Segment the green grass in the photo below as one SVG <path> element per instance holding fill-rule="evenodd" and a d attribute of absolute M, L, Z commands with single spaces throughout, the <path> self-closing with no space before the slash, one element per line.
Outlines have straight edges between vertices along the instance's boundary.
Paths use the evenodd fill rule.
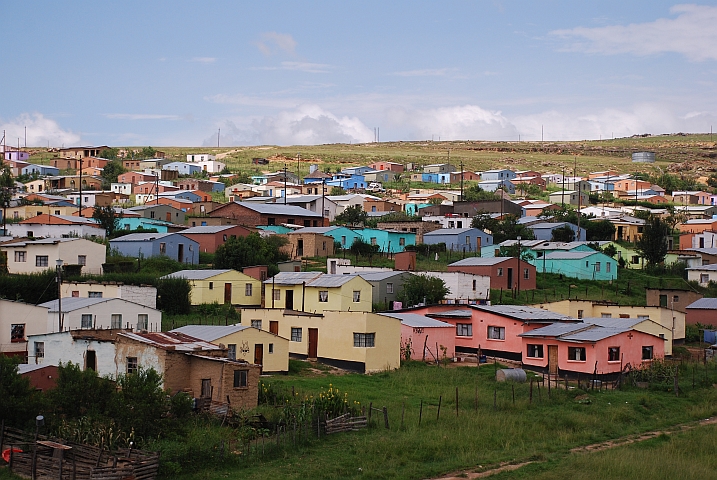
<path fill-rule="evenodd" d="M 542 460 L 557 461 L 568 454 L 572 448 L 717 415 L 717 391 L 712 388 L 691 388 L 691 380 L 682 377 L 682 393 L 680 398 L 669 392 L 636 390 L 592 392 L 553 390 L 550 400 L 545 389 L 533 389 L 533 403 L 529 402 L 529 384 L 515 384 L 515 404 L 512 399 L 512 384 L 500 384 L 494 381 L 494 366 L 446 368 L 411 363 L 396 371 L 370 375 L 351 374 L 310 376 L 300 375 L 277 376 L 263 379 L 273 389 L 291 392 L 292 387 L 302 396 L 316 393 L 330 386 L 348 394 L 349 402 L 358 401 L 362 406 L 387 407 L 391 429 L 386 430 L 380 413 L 373 413 L 373 427 L 361 431 L 334 435 L 303 447 L 272 448 L 266 455 L 239 459 L 181 476 L 187 480 L 237 476 L 248 479 L 281 478 L 296 479 L 373 478 L 410 479 L 435 477 L 445 473 L 508 461 Z M 459 413 L 456 417 L 455 387 L 459 392 Z M 717 380 L 717 371 L 711 366 L 709 381 Z M 423 402 L 422 423 L 418 425 L 421 401 Z M 442 397 L 440 419 L 438 415 L 439 397 Z M 494 391 L 498 400 L 493 408 Z M 262 407 L 271 415 L 272 408 Z M 548 475 L 544 478 L 566 478 Z M 281 410 L 273 409 L 275 417 Z"/>

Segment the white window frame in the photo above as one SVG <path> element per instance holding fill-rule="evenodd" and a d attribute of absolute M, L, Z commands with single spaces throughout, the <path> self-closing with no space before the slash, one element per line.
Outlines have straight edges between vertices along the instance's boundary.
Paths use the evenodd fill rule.
<path fill-rule="evenodd" d="M 487 339 L 492 340 L 505 340 L 505 327 L 495 326 L 487 326 Z"/>
<path fill-rule="evenodd" d="M 302 337 L 303 331 L 302 327 L 291 327 L 291 334 L 290 341 L 295 342 L 302 342 Z"/>
<path fill-rule="evenodd" d="M 361 298 L 361 291 L 359 290 L 357 291 L 353 291 L 353 302 L 355 303 L 359 303 Z"/>
<path fill-rule="evenodd" d="M 246 283 L 245 286 L 245 296 L 250 297 L 253 295 L 253 287 L 252 283 Z"/>
<path fill-rule="evenodd" d="M 544 344 L 527 344 L 527 350 L 526 354 L 528 358 L 544 358 Z"/>
<path fill-rule="evenodd" d="M 456 336 L 468 337 L 472 337 L 472 323 L 457 323 L 456 326 Z"/>
<path fill-rule="evenodd" d="M 328 302 L 329 294 L 328 290 L 320 290 L 318 293 L 318 301 L 321 303 L 326 303 Z"/>
<path fill-rule="evenodd" d="M 568 361 L 575 362 L 586 362 L 586 347 L 568 347 Z"/>
<path fill-rule="evenodd" d="M 91 314 L 82 314 L 81 317 L 81 324 L 80 328 L 83 329 L 91 329 L 93 325 L 93 315 Z"/>

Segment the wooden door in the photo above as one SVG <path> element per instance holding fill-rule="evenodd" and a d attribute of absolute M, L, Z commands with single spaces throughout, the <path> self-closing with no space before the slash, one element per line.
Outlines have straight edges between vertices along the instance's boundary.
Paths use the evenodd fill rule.
<path fill-rule="evenodd" d="M 507 287 L 508 289 L 512 289 L 513 287 L 513 268 L 507 268 Z"/>
<path fill-rule="evenodd" d="M 206 398 L 211 398 L 212 396 L 212 390 L 211 379 L 202 379 L 201 382 L 201 397 Z"/>
<path fill-rule="evenodd" d="M 317 358 L 318 330 L 314 328 L 309 328 L 308 331 L 309 335 L 308 346 L 308 358 L 315 359 Z"/>
<path fill-rule="evenodd" d="M 91 370 L 96 371 L 96 352 L 92 350 L 88 350 L 86 353 L 86 370 Z"/>
<path fill-rule="evenodd" d="M 224 290 L 224 304 L 231 304 L 232 292 L 232 284 L 230 283 L 225 283 Z"/>
<path fill-rule="evenodd" d="M 172 221 L 171 212 L 166 212 L 166 213 L 165 217 L 167 222 L 171 222 Z"/>
<path fill-rule="evenodd" d="M 263 344 L 255 344 L 254 359 L 254 364 L 259 365 L 263 365 Z"/>
<path fill-rule="evenodd" d="M 285 305 L 285 309 L 292 310 L 293 310 L 294 306 L 293 305 L 293 290 L 286 290 Z"/>
<path fill-rule="evenodd" d="M 557 375 L 558 371 L 558 345 L 548 345 L 549 374 L 553 375 Z"/>
<path fill-rule="evenodd" d="M 184 244 L 180 244 L 182 243 L 178 244 L 178 256 L 177 260 L 178 262 L 183 263 L 184 261 Z"/>
<path fill-rule="evenodd" d="M 277 335 L 278 335 L 279 326 L 279 322 L 277 321 L 270 321 L 269 329 L 270 333 Z"/>

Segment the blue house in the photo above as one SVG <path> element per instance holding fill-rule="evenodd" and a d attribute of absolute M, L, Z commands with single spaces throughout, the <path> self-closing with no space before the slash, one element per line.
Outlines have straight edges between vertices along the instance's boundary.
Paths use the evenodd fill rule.
<path fill-rule="evenodd" d="M 164 192 L 159 194 L 159 198 L 167 198 L 188 200 L 192 202 L 201 202 L 203 197 L 191 191 L 184 190 L 182 191 L 178 191 Z"/>
<path fill-rule="evenodd" d="M 456 228 L 452 229 L 439 229 L 424 234 L 423 238 L 423 242 L 430 245 L 442 243 L 445 243 L 447 249 L 451 251 L 458 251 L 473 252 L 480 251 L 481 247 L 493 245 L 493 236 L 479 229 L 475 228 Z"/>
<path fill-rule="evenodd" d="M 119 229 L 124 230 L 135 230 L 141 227 L 143 229 L 156 229 L 158 233 L 167 233 L 169 226 L 173 225 L 173 223 L 139 217 L 124 217 L 118 220 Z"/>
<path fill-rule="evenodd" d="M 507 193 L 511 194 L 515 194 L 515 186 L 511 181 L 507 180 L 492 180 L 488 181 L 482 181 L 477 184 L 482 190 L 490 192 L 494 192 L 502 187 Z"/>
<path fill-rule="evenodd" d="M 346 190 L 361 189 L 366 189 L 366 183 L 365 179 L 362 175 L 358 175 L 336 174 L 333 179 L 325 182 L 326 185 L 330 187 L 334 187 L 334 186 L 342 188 Z"/>
<path fill-rule="evenodd" d="M 546 254 L 541 258 L 530 261 L 536 266 L 537 272 L 560 274 L 570 278 L 590 280 L 613 280 L 617 278 L 618 268 L 616 260 L 600 252 L 594 251 L 571 251 L 567 252 L 561 251 L 556 251 Z"/>
<path fill-rule="evenodd" d="M 437 173 L 422 173 L 421 181 L 423 182 L 430 183 L 439 183 L 439 174 Z"/>
<path fill-rule="evenodd" d="M 343 226 L 331 226 L 327 227 L 307 227 L 294 231 L 297 233 L 315 233 L 331 237 L 340 244 L 343 249 L 347 249 L 351 247 L 354 242 L 357 238 L 361 238 L 360 231 L 356 231 Z"/>
<path fill-rule="evenodd" d="M 372 171 L 373 169 L 367 166 L 360 166 L 356 167 L 349 167 L 344 169 L 343 168 L 341 172 L 345 174 L 350 175 L 362 176 L 367 172 Z"/>
<path fill-rule="evenodd" d="M 404 252 L 406 245 L 415 245 L 415 233 L 392 230 L 383 230 L 377 229 L 365 228 L 357 231 L 365 242 L 374 245 L 379 245 L 379 252 L 390 253 Z"/>
<path fill-rule="evenodd" d="M 47 175 L 45 176 L 54 175 L 59 175 L 60 171 L 58 168 L 50 166 L 33 164 L 29 164 L 21 169 L 21 174 L 27 175 L 31 175 L 35 173 L 39 175 Z"/>
<path fill-rule="evenodd" d="M 496 169 L 492 170 L 489 170 L 481 173 L 481 181 L 495 181 L 510 180 L 516 177 L 516 173 L 508 169 Z"/>
<path fill-rule="evenodd" d="M 166 256 L 182 263 L 195 264 L 199 263 L 199 243 L 184 236 L 178 233 L 135 233 L 116 238 L 110 241 L 110 248 L 125 256 L 140 258 L 148 258 L 153 257 Z"/>
<path fill-rule="evenodd" d="M 172 162 L 162 166 L 162 170 L 167 170 L 178 171 L 179 174 L 188 175 L 201 172 L 202 171 L 201 166 L 184 162 Z"/>
<path fill-rule="evenodd" d="M 431 204 L 427 203 L 406 203 L 404 206 L 405 213 L 408 215 L 414 215 L 412 216 L 418 215 L 418 209 L 419 211 L 422 207 L 423 208 L 431 206 Z"/>
<path fill-rule="evenodd" d="M 583 228 L 578 229 L 576 225 L 566 222 L 542 222 L 528 225 L 527 228 L 533 231 L 536 240 L 552 241 L 552 235 L 554 230 L 567 226 L 573 230 L 575 236 L 574 241 L 586 241 L 586 230 Z"/>

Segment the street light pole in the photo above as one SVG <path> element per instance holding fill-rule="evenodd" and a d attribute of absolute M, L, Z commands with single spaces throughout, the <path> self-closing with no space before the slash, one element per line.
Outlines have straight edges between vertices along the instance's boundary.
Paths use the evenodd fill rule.
<path fill-rule="evenodd" d="M 58 314 L 59 332 L 62 332 L 64 327 L 63 323 L 62 300 L 61 302 L 62 296 L 62 286 L 61 288 L 62 280 L 62 275 L 61 271 L 63 263 L 63 259 L 56 259 L 57 272 L 58 294 Z"/>
<path fill-rule="evenodd" d="M 520 293 L 521 264 L 520 264 L 522 251 L 520 241 L 521 243 L 521 236 L 517 236 L 518 245 L 518 249 L 517 264 L 518 265 L 517 272 L 517 290 L 518 298 Z"/>

